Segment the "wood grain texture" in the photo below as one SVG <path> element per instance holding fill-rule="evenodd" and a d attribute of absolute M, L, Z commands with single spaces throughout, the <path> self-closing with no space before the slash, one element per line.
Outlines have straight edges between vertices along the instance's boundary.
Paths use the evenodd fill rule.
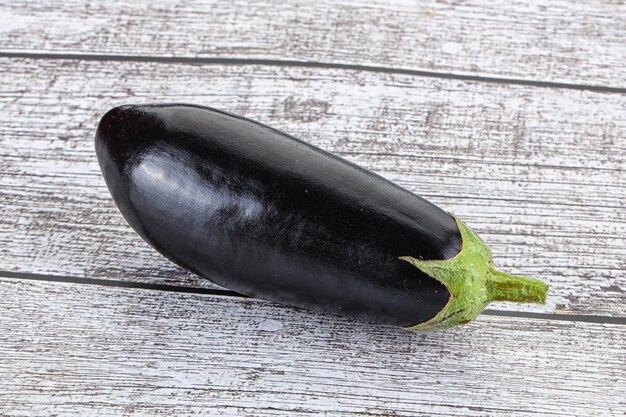
<path fill-rule="evenodd" d="M 323 415 L 328 416 L 574 416 L 622 416 L 626 410 L 625 326 L 483 316 L 471 325 L 443 332 L 419 334 L 281 307 L 260 301 L 143 290 L 0 279 L 0 415 L 8 416 L 56 415 L 71 416 L 154 416 L 158 415 L 229 416 Z"/>
<path fill-rule="evenodd" d="M 147 246 L 127 225 L 115 207 L 100 174 L 93 147 L 93 134 L 99 117 L 110 107 L 129 102 L 187 102 L 210 105 L 263 121 L 375 171 L 467 220 L 492 247 L 496 265 L 507 272 L 543 278 L 552 285 L 548 306 L 520 306 L 513 304 L 493 304 L 498 309 L 625 316 L 626 262 L 626 140 L 626 96 L 579 91 L 525 87 L 352 71 L 244 66 L 119 63 L 0 59 L 0 229 L 0 270 L 116 279 L 177 285 L 210 286 L 207 282 L 186 274 Z"/>
<path fill-rule="evenodd" d="M 188 0 L 182 3 L 163 0 L 143 0 L 127 2 L 73 0 L 32 2 L 33 1 L 0 1 L 0 50 L 11 51 L 112 54 L 293 60 L 369 65 L 453 73 L 626 87 L 626 74 L 623 63 L 626 52 L 626 6 L 622 0 L 556 1 L 429 0 L 417 2 L 406 0 L 374 0 L 356 3 L 352 0 L 244 1 Z"/>

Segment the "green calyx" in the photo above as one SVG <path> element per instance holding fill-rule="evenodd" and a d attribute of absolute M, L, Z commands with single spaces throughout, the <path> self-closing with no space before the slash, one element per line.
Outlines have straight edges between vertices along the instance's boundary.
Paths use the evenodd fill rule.
<path fill-rule="evenodd" d="M 457 325 L 464 324 L 474 319 L 482 312 L 486 305 L 493 301 L 507 301 L 545 304 L 548 286 L 540 280 L 506 274 L 494 269 L 491 250 L 480 238 L 477 234 L 460 220 L 453 216 L 459 228 L 462 240 L 461 251 L 452 258 L 444 260 L 421 260 L 408 256 L 399 258 L 410 263 L 425 273 L 442 283 L 450 291 L 450 299 L 441 311 L 434 317 L 428 321 L 406 328 L 410 330 L 432 330 L 448 328 Z"/>

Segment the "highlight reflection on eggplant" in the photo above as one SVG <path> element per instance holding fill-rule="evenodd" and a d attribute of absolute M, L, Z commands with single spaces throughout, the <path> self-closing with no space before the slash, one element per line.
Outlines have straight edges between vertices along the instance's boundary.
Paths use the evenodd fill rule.
<path fill-rule="evenodd" d="M 241 293 L 289 305 L 321 310 L 414 329 L 444 328 L 473 320 L 491 300 L 544 303 L 548 286 L 540 281 L 501 273 L 493 269 L 490 250 L 468 226 L 438 207 L 375 174 L 288 135 L 251 120 L 209 108 L 189 104 L 121 106 L 109 111 L 100 122 L 96 134 L 96 150 L 103 176 L 120 211 L 136 232 L 162 254 L 181 266 L 220 285 Z"/>

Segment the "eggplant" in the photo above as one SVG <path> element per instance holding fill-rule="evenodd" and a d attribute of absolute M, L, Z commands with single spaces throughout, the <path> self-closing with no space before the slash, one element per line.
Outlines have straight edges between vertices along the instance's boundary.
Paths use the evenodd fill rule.
<path fill-rule="evenodd" d="M 491 252 L 475 232 L 457 218 L 420 197 L 367 170 L 261 123 L 211 108 L 183 104 L 125 105 L 108 111 L 99 122 L 95 137 L 95 148 L 104 179 L 119 210 L 133 229 L 161 254 L 182 267 L 227 289 L 278 303 L 419 330 L 439 329 L 465 323 L 477 317 L 488 303 L 495 300 L 546 303 L 547 285 L 537 280 L 504 274 L 493 269 Z"/>

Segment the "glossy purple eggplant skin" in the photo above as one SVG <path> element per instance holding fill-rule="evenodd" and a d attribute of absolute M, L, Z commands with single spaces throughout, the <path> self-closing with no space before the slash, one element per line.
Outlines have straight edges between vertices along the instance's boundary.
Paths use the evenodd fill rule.
<path fill-rule="evenodd" d="M 183 267 L 222 286 L 244 294 L 284 304 L 352 316 L 379 323 L 408 326 L 423 322 L 435 316 L 446 304 L 450 295 L 445 286 L 398 257 L 407 256 L 422 259 L 448 259 L 461 250 L 461 236 L 454 218 L 436 206 L 381 177 L 331 154 L 262 124 L 214 109 L 187 104 L 122 106 L 109 111 L 98 124 L 95 144 L 100 167 L 115 202 L 128 222 L 140 236 L 166 257 Z"/>

